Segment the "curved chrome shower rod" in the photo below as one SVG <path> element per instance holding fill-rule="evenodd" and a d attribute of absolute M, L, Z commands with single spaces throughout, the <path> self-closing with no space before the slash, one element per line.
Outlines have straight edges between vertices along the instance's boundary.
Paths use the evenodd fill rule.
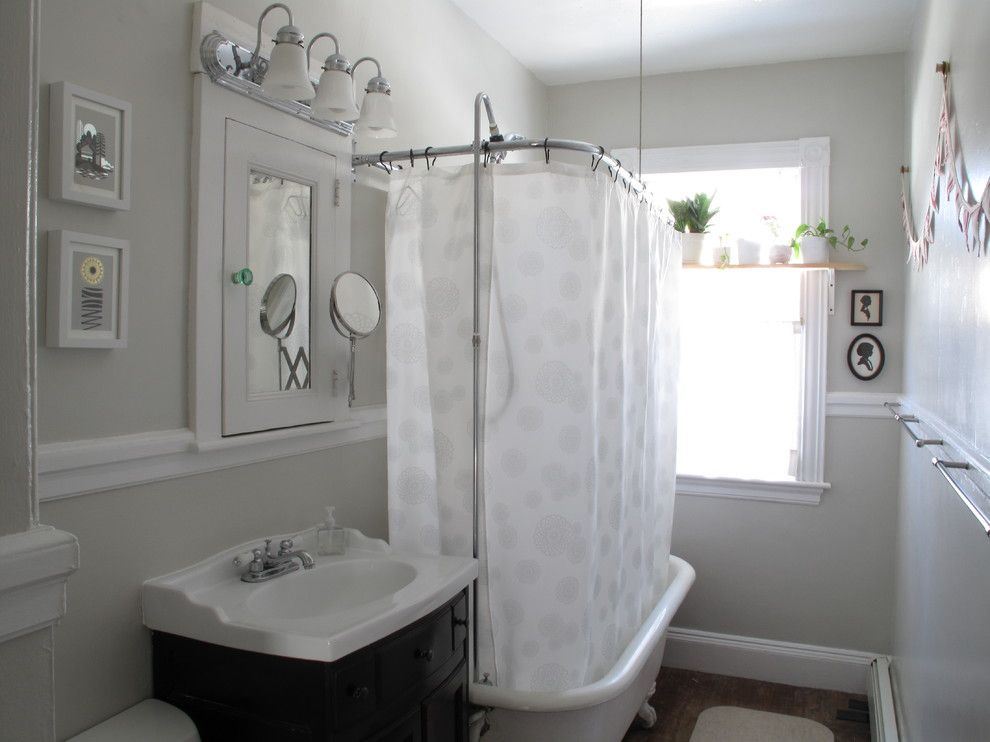
<path fill-rule="evenodd" d="M 586 153 L 592 156 L 595 162 L 608 167 L 612 177 L 626 184 L 632 192 L 648 197 L 649 193 L 644 183 L 637 178 L 618 161 L 606 152 L 602 146 L 583 141 L 553 138 L 541 139 L 522 138 L 498 141 L 486 140 L 482 142 L 482 153 L 501 153 L 519 150 L 539 150 L 552 149 L 573 151 Z M 388 168 L 391 163 L 401 164 L 412 161 L 445 156 L 470 155 L 474 153 L 474 144 L 385 151 L 379 154 L 355 154 L 352 159 L 352 167 L 364 165 Z M 618 176 L 614 174 L 618 167 Z"/>

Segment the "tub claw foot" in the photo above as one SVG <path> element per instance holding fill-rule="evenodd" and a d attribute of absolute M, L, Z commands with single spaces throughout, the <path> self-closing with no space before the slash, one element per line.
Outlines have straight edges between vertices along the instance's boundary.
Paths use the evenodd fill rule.
<path fill-rule="evenodd" d="M 640 725 L 644 728 L 649 729 L 654 726 L 658 718 L 656 710 L 648 702 L 644 701 L 637 714 L 640 721 Z"/>
<path fill-rule="evenodd" d="M 637 714 L 642 727 L 648 729 L 652 728 L 656 723 L 658 716 L 656 710 L 649 702 L 656 690 L 656 683 L 653 683 Z"/>

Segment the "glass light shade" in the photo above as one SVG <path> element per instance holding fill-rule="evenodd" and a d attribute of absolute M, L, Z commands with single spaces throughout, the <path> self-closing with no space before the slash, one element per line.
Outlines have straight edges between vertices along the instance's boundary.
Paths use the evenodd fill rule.
<path fill-rule="evenodd" d="M 316 92 L 309 78 L 307 59 L 303 48 L 298 44 L 286 42 L 276 44 L 272 53 L 268 71 L 262 82 L 261 89 L 274 99 L 285 100 L 309 101 L 315 97 Z"/>
<path fill-rule="evenodd" d="M 391 97 L 385 93 L 377 92 L 367 92 L 362 103 L 361 112 L 356 127 L 357 132 L 372 138 L 387 138 L 395 136 L 397 132 L 393 116 Z"/>
<path fill-rule="evenodd" d="M 317 94 L 312 106 L 313 113 L 317 118 L 334 121 L 352 121 L 358 118 L 359 114 L 355 101 L 352 76 L 345 71 L 331 69 L 323 72 L 320 78 Z"/>

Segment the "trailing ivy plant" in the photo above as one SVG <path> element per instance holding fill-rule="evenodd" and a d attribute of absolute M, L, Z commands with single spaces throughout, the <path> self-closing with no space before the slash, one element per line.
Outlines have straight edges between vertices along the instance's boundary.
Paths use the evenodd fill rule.
<path fill-rule="evenodd" d="M 811 236 L 825 238 L 829 245 L 834 248 L 840 245 L 853 252 L 861 251 L 867 247 L 869 240 L 865 239 L 858 242 L 851 232 L 849 226 L 845 225 L 839 233 L 828 227 L 825 220 L 821 219 L 816 225 L 801 224 L 796 230 L 794 239 L 790 242 L 796 254 L 799 250 L 798 240 L 805 236 Z"/>
<path fill-rule="evenodd" d="M 674 227 L 677 231 L 703 234 L 707 232 L 711 221 L 720 209 L 711 209 L 715 194 L 697 193 L 694 197 L 678 201 L 668 200 L 668 205 L 674 218 Z"/>

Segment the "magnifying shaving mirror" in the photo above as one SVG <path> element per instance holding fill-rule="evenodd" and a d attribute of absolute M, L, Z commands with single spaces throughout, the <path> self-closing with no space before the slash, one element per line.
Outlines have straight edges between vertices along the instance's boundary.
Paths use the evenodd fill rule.
<path fill-rule="evenodd" d="M 349 380 L 348 404 L 351 405 L 355 399 L 355 365 L 356 341 L 370 336 L 379 325 L 381 318 L 381 304 L 379 296 L 372 284 L 361 274 L 347 270 L 336 277 L 331 288 L 330 313 L 332 323 L 337 332 L 350 341 Z"/>
<path fill-rule="evenodd" d="M 300 346 L 294 359 L 282 342 L 292 334 L 296 322 L 297 286 L 295 279 L 289 274 L 283 273 L 278 275 L 269 283 L 262 297 L 259 314 L 260 325 L 263 332 L 276 339 L 276 363 L 278 370 L 278 382 L 280 391 L 309 388 L 309 363 L 305 348 Z M 283 377 L 286 366 L 289 372 L 288 381 Z"/>
<path fill-rule="evenodd" d="M 295 324 L 296 304 L 296 282 L 291 275 L 283 273 L 275 277 L 268 285 L 261 301 L 260 322 L 263 332 L 279 340 L 286 338 L 290 335 Z"/>

